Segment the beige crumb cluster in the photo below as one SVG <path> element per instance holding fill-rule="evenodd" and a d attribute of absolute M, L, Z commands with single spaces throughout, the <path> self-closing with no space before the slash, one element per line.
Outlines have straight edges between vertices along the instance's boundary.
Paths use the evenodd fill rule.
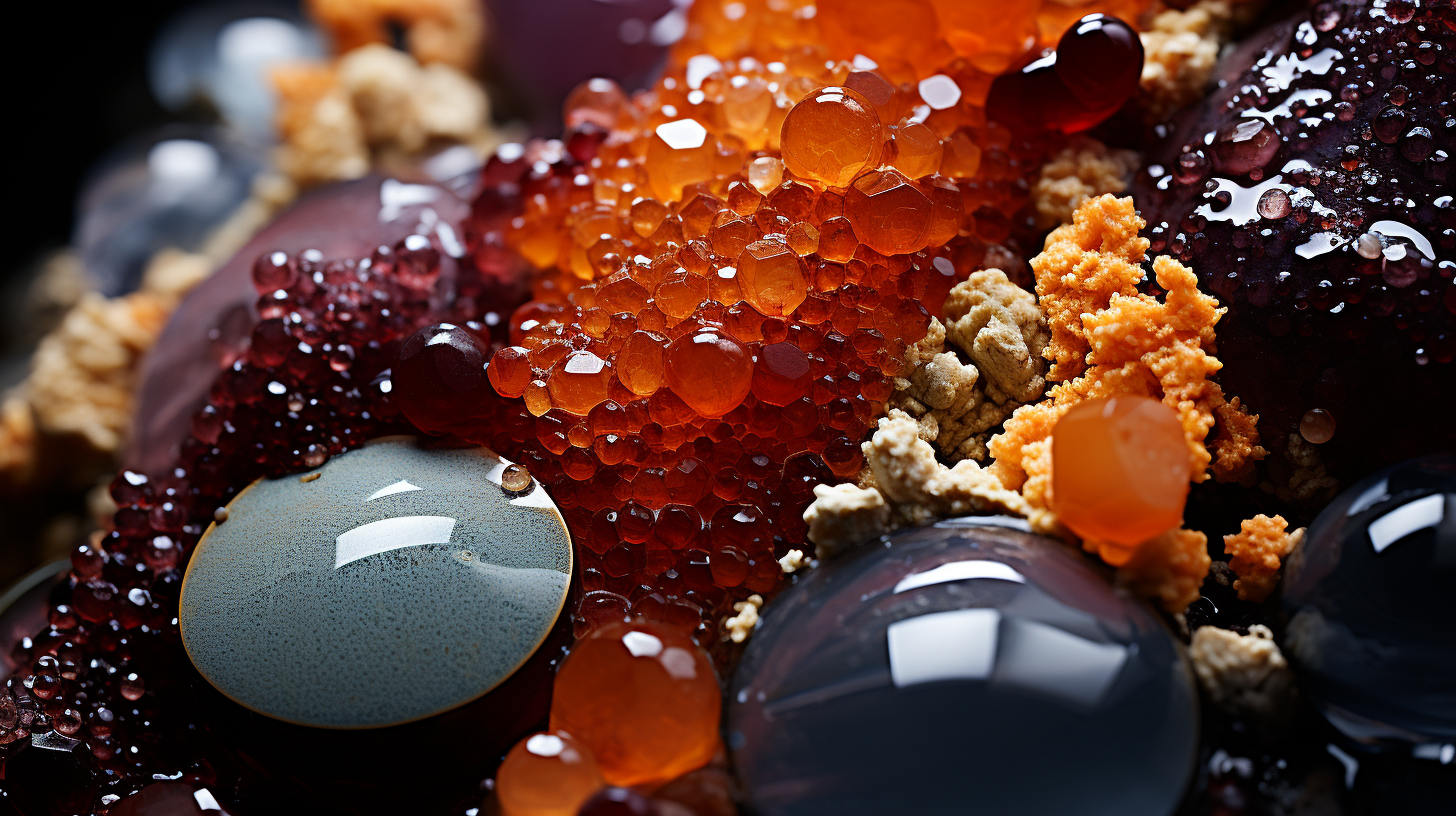
<path fill-rule="evenodd" d="M 1070 222 L 1076 209 L 1086 200 L 1100 195 L 1121 193 L 1126 189 L 1130 178 L 1140 164 L 1139 156 L 1135 151 L 1110 148 L 1096 139 L 1079 135 L 1043 165 L 1031 191 L 1032 205 L 1037 228 L 1045 230 Z"/>
<path fill-rule="evenodd" d="M 421 63 L 441 63 L 465 72 L 474 70 L 485 34 L 484 8 L 478 0 L 307 0 L 308 14 L 329 32 L 337 50 L 342 53 L 371 44 L 387 44 L 393 39 L 391 26 L 398 25 L 405 29 L 405 47 Z"/>
<path fill-rule="evenodd" d="M 907 353 L 912 374 L 895 380 L 896 390 L 889 404 L 917 420 L 921 436 L 934 444 L 948 462 L 966 459 L 985 460 L 990 434 L 1020 405 L 1039 398 L 1046 388 L 1046 364 L 1042 355 L 1051 337 L 1034 296 L 1012 283 L 999 269 L 978 270 L 950 291 L 943 307 L 944 322 L 933 318 L 925 337 Z"/>
<path fill-rule="evenodd" d="M 978 270 L 951 290 L 943 307 L 944 321 L 932 318 L 926 337 L 908 351 L 911 375 L 896 379 L 888 417 L 880 419 L 879 428 L 863 446 L 867 467 L 859 485 L 818 486 L 804 517 L 818 558 L 827 558 L 895 529 L 926 524 L 935 518 L 976 513 L 1025 513 L 1028 507 L 1018 494 L 1008 490 L 976 461 L 986 458 L 988 437 L 1018 406 L 1040 398 L 1046 387 L 1045 350 L 1051 338 L 1035 297 L 1010 281 L 999 269 Z"/>
<path fill-rule="evenodd" d="M 1232 39 L 1235 28 L 1252 20 L 1264 3 L 1260 0 L 1200 0 L 1185 10 L 1168 9 L 1154 16 L 1140 36 L 1144 47 L 1144 62 L 1140 82 L 1140 97 L 1144 111 L 1151 121 L 1164 121 L 1176 111 L 1203 97 L 1222 49 Z"/>
<path fill-rule="evenodd" d="M 49 438 L 76 438 L 96 453 L 113 454 L 119 447 L 130 419 L 138 362 L 156 339 L 181 297 L 211 272 L 214 263 L 208 256 L 166 249 L 152 258 L 138 292 L 110 299 L 93 292 L 86 293 L 52 332 L 41 341 L 31 361 L 31 371 L 25 382 L 6 399 L 0 418 L 0 480 L 17 487 L 26 483 L 34 473 L 43 443 Z"/>
<path fill-rule="evenodd" d="M 490 124 L 488 96 L 476 81 L 456 67 L 440 62 L 421 64 L 411 55 L 377 43 L 351 50 L 330 65 L 292 65 L 274 70 L 273 79 L 280 96 L 278 121 L 281 143 L 276 154 L 277 165 L 301 187 L 361 177 L 375 166 L 403 163 L 451 143 L 464 145 L 483 156 L 501 141 Z"/>
<path fill-rule="evenodd" d="M 777 560 L 784 574 L 791 574 L 809 565 L 809 560 L 805 558 L 804 552 L 799 549 L 791 549 L 781 558 Z"/>
<path fill-rule="evenodd" d="M 1005 489 L 991 473 L 972 460 L 963 460 L 948 468 L 937 459 L 934 449 L 920 435 L 920 426 L 904 412 L 893 408 L 863 447 L 868 467 L 864 486 L 847 484 L 815 487 L 816 498 L 803 515 L 809 527 L 808 538 L 815 546 L 818 559 L 830 558 L 893 530 L 926 525 L 939 518 L 979 514 L 1011 513 L 1025 516 L 1029 508 L 1019 494 Z"/>
<path fill-rule="evenodd" d="M 1188 653 L 1199 682 L 1216 706 L 1228 713 L 1266 721 L 1277 718 L 1290 701 L 1294 690 L 1293 674 L 1268 628 L 1254 624 L 1246 635 L 1211 626 L 1199 627 L 1193 634 Z"/>
<path fill-rule="evenodd" d="M 1256 419 L 1243 410 L 1237 400 L 1226 400 L 1219 386 L 1209 379 L 1222 365 L 1206 351 L 1213 346 L 1214 326 L 1223 313 L 1215 299 L 1198 291 L 1196 275 L 1169 257 L 1158 257 L 1152 266 L 1158 284 L 1167 294 L 1162 300 L 1137 292 L 1148 243 L 1139 233 L 1144 225 L 1130 199 L 1106 195 L 1084 201 L 1070 222 L 1049 234 L 1044 251 L 1031 261 L 1040 305 L 1046 315 L 1052 338 L 1043 354 L 1053 363 L 1047 378 L 1057 381 L 1046 400 L 1017 409 L 988 447 L 995 460 L 990 470 L 1007 488 L 1019 490 L 1029 505 L 1032 528 L 1049 533 L 1063 533 L 1051 509 L 1051 434 L 1057 420 L 1071 407 L 1086 400 L 1133 394 L 1160 399 L 1180 416 L 1196 482 L 1206 479 L 1209 466 L 1220 481 L 1239 478 L 1264 454 L 1255 429 Z M 1202 533 L 1175 529 L 1146 543 L 1124 568 L 1126 581 L 1175 612 L 1193 600 L 1209 566 Z M 1099 542 L 1087 541 L 1088 550 L 1100 551 Z"/>
<path fill-rule="evenodd" d="M 736 602 L 733 607 L 736 614 L 726 618 L 723 622 L 723 640 L 742 644 L 753 633 L 760 621 L 760 610 L 765 600 L 759 595 L 755 594 L 750 596 L 744 601 Z"/>
<path fill-rule="evenodd" d="M 1224 550 L 1230 557 L 1230 566 L 1238 578 L 1232 583 L 1240 599 L 1257 603 L 1264 601 L 1277 585 L 1282 559 L 1289 555 L 1303 538 L 1304 528 L 1286 533 L 1287 521 L 1281 516 L 1269 517 L 1261 514 L 1242 522 L 1240 532 L 1224 536 Z"/>

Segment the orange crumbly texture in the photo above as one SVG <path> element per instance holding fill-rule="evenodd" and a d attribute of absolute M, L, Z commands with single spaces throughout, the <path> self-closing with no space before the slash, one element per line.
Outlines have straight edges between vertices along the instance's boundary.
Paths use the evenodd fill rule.
<path fill-rule="evenodd" d="M 1214 326 L 1223 312 L 1214 298 L 1198 292 L 1196 275 L 1173 260 L 1161 256 L 1152 263 L 1157 283 L 1167 294 L 1161 299 L 1137 292 L 1149 242 L 1138 235 L 1144 224 L 1129 199 L 1104 195 L 1082 203 L 1071 222 L 1050 233 L 1044 252 L 1032 260 L 1037 292 L 1052 335 L 1044 354 L 1053 364 L 1048 378 L 1058 382 L 1045 401 L 1017 409 L 988 447 L 996 460 L 990 469 L 1008 488 L 1020 490 L 1031 509 L 1029 518 L 1038 530 L 1061 532 L 1051 505 L 1051 433 L 1058 419 L 1071 407 L 1086 400 L 1132 394 L 1161 400 L 1178 414 L 1186 439 L 1194 482 L 1205 480 L 1209 466 L 1219 480 L 1236 479 L 1265 452 L 1257 443 L 1254 420 L 1209 379 L 1222 366 L 1207 350 L 1214 344 Z M 1202 533 L 1176 529 L 1143 545 L 1123 567 L 1131 582 L 1175 610 L 1194 598 L 1209 565 Z M 1102 552 L 1102 542 L 1087 541 L 1088 550 Z M 1119 551 L 1114 560 L 1123 561 L 1127 553 Z"/>
<path fill-rule="evenodd" d="M 1240 599 L 1257 603 L 1264 601 L 1277 585 L 1282 559 L 1292 551 L 1302 537 L 1302 530 L 1287 532 L 1287 521 L 1281 516 L 1270 517 L 1260 514 L 1242 522 L 1240 532 L 1224 536 L 1224 550 L 1230 557 L 1230 566 L 1238 578 L 1232 583 Z"/>

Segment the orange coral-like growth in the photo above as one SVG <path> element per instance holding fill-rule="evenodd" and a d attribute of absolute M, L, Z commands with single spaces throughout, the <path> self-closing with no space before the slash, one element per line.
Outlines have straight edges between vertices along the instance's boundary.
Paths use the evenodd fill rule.
<path fill-rule="evenodd" d="M 1214 338 L 1213 327 L 1223 313 L 1215 299 L 1198 291 L 1196 275 L 1175 261 L 1161 256 L 1152 264 L 1157 283 L 1167 294 L 1162 300 L 1137 291 L 1148 243 L 1138 235 L 1144 224 L 1129 199 L 1105 195 L 1082 203 L 1072 222 L 1050 233 L 1044 252 L 1032 260 L 1038 294 L 1053 335 L 1045 355 L 1053 364 L 1050 379 L 1061 380 L 1045 401 L 1018 409 L 988 446 L 996 460 L 992 470 L 1008 488 L 1020 489 L 1033 509 L 1033 522 L 1048 530 L 1058 526 L 1052 513 L 1050 435 L 1059 417 L 1084 400 L 1131 395 L 1157 398 L 1178 414 L 1184 433 L 1193 481 L 1205 480 L 1210 463 L 1219 478 L 1235 478 L 1265 452 L 1258 445 L 1253 420 L 1209 379 L 1221 366 L 1208 352 Z M 1145 573 L 1149 559 L 1192 547 L 1156 546 L 1135 560 Z M 1128 557 L 1123 546 L 1111 546 L 1104 555 L 1120 562 Z M 1108 542 L 1088 541 L 1087 549 L 1102 552 Z M 1186 593 L 1160 593 L 1160 597 L 1177 599 Z M 1170 533 L 1182 545 L 1192 540 Z M 1212 441 L 1207 438 L 1217 423 L 1220 427 Z"/>
<path fill-rule="evenodd" d="M 1224 536 L 1224 551 L 1231 556 L 1230 566 L 1238 577 L 1233 585 L 1240 599 L 1255 602 L 1262 602 L 1278 584 L 1281 560 L 1291 552 L 1299 540 L 1297 535 L 1286 532 L 1287 522 L 1282 516 L 1269 517 L 1261 514 L 1242 522 L 1240 532 Z"/>

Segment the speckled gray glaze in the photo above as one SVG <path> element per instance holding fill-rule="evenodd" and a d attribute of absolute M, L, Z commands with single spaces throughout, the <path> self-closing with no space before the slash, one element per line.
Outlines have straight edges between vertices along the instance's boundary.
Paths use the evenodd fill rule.
<path fill-rule="evenodd" d="M 728 699 L 727 738 L 750 812 L 758 816 L 881 816 L 885 814 L 1008 816 L 1166 816 L 1176 808 L 1193 770 L 1197 752 L 1197 700 L 1190 672 L 1172 636 L 1148 608 L 1120 595 L 1064 544 L 992 521 L 992 526 L 952 521 L 902 534 L 814 569 L 767 608 L 763 624 L 749 643 Z"/>
<path fill-rule="evenodd" d="M 507 462 L 486 449 L 428 449 L 412 438 L 390 437 L 337 457 L 313 473 L 256 482 L 229 503 L 227 521 L 211 526 L 189 561 L 178 617 L 186 650 L 203 676 L 229 698 L 262 714 L 297 724 L 333 728 L 371 728 L 417 720 L 457 707 L 491 690 L 524 663 L 545 638 L 563 607 L 572 566 L 571 543 L 561 514 L 537 483 L 524 495 L 509 495 L 499 484 Z"/>

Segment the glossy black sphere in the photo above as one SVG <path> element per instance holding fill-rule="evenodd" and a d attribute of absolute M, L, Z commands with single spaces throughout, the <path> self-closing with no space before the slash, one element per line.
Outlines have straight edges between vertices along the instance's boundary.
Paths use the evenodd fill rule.
<path fill-rule="evenodd" d="M 1290 615 L 1284 651 L 1298 673 L 1302 688 L 1338 729 L 1357 741 L 1373 745 L 1388 743 L 1450 743 L 1456 740 L 1456 456 L 1445 454 L 1411 460 L 1382 471 L 1347 490 L 1310 525 L 1305 541 L 1290 559 L 1284 580 L 1283 601 Z"/>
<path fill-rule="evenodd" d="M 750 810 L 760 816 L 880 816 L 887 813 L 1164 816 L 1175 810 L 1192 771 L 1197 745 L 1197 702 L 1190 673 L 1173 638 L 1151 610 L 1120 595 L 1080 557 L 1061 543 L 1016 529 L 959 521 L 917 530 L 816 569 L 776 601 L 750 643 L 729 696 L 728 741 Z"/>

